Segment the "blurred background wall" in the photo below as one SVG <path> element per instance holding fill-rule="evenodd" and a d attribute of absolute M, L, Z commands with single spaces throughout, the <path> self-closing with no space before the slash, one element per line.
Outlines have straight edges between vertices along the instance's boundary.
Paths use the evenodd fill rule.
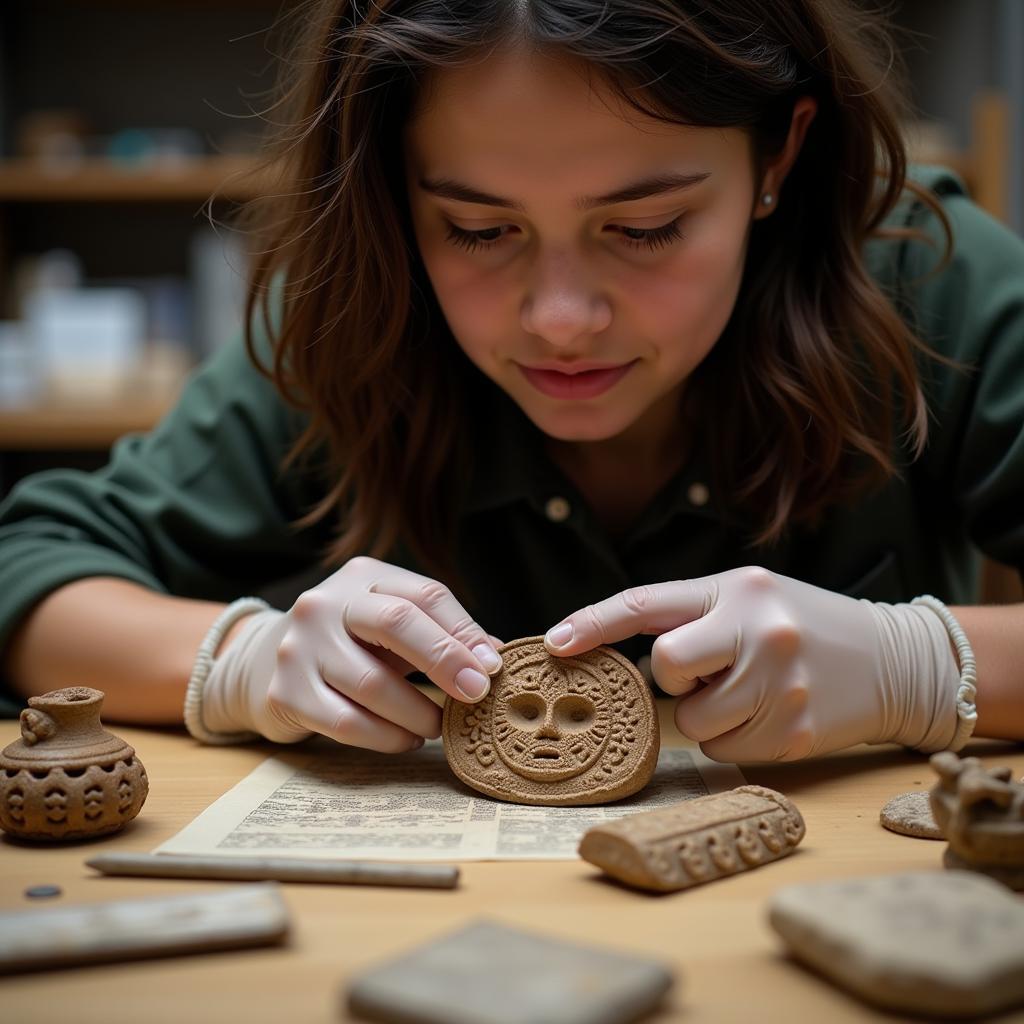
<path fill-rule="evenodd" d="M 264 106 L 284 39 L 275 19 L 297 5 L 289 0 L 1 0 L 0 5 L 0 496 L 24 473 L 54 465 L 100 466 L 113 439 L 128 431 L 148 428 L 173 401 L 185 372 L 238 328 L 245 259 L 243 249 L 229 228 L 213 229 L 202 209 L 211 192 L 222 190 L 212 210 L 219 221 L 229 222 L 233 209 L 259 186 L 238 176 L 252 165 L 260 144 L 261 121 L 250 114 Z M 916 158 L 949 164 L 963 175 L 981 205 L 1020 232 L 1024 222 L 1024 0 L 892 0 L 903 59 L 910 69 L 919 119 L 906 129 Z"/>

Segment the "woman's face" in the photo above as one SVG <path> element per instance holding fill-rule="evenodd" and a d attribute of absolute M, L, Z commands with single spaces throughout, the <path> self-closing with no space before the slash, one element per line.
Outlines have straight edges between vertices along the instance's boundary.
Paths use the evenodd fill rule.
<path fill-rule="evenodd" d="M 577 64 L 511 52 L 434 76 L 406 130 L 405 149 L 408 189 L 416 237 L 425 267 L 454 337 L 473 363 L 512 397 L 541 431 L 563 441 L 599 441 L 619 436 L 678 396 L 683 384 L 719 338 L 737 298 L 752 219 L 765 211 L 756 202 L 752 150 L 748 134 L 738 129 L 688 128 L 664 124 L 624 106 L 595 75 L 589 84 Z"/>

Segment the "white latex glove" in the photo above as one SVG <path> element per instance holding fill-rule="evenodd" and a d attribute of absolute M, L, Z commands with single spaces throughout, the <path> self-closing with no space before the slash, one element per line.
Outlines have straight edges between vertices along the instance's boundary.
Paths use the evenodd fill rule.
<path fill-rule="evenodd" d="M 499 671 L 502 662 L 494 647 L 499 643 L 477 624 L 442 583 L 372 558 L 358 556 L 317 586 L 299 596 L 289 612 L 263 611 L 248 616 L 239 630 L 217 654 L 203 690 L 202 723 L 209 730 L 220 734 L 249 730 L 277 742 L 297 742 L 315 731 L 345 744 L 390 752 L 416 749 L 426 737 L 440 736 L 442 710 L 403 676 L 418 669 L 447 694 L 469 703 L 483 698 L 490 686 L 489 675 Z"/>
<path fill-rule="evenodd" d="M 850 598 L 756 567 L 746 567 L 703 578 L 633 588 L 577 612 L 547 632 L 547 648 L 553 655 L 575 654 L 640 633 L 657 634 L 651 654 L 651 673 L 664 692 L 684 695 L 675 708 L 675 725 L 710 757 L 722 761 L 794 760 L 861 743 L 893 742 L 927 751 L 943 750 L 953 739 L 957 721 L 956 698 L 960 672 L 947 630 L 938 615 L 922 605 L 876 603 Z M 573 638 L 559 647 L 552 644 L 557 629 L 569 623 Z"/>

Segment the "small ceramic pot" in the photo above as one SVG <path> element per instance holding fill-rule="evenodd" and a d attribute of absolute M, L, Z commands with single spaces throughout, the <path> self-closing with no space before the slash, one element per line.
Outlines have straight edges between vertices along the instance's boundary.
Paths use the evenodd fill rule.
<path fill-rule="evenodd" d="M 7 746 L 0 755 L 0 828 L 20 838 L 35 840 L 80 839 L 117 831 L 138 814 L 148 794 L 148 778 L 132 747 L 103 728 L 99 719 L 104 693 L 87 687 L 70 687 L 30 698 L 20 717 L 22 738 Z"/>

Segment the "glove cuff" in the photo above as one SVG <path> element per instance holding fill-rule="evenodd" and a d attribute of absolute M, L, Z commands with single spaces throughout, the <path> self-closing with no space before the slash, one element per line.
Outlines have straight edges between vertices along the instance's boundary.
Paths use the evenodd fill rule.
<path fill-rule="evenodd" d="M 957 734 L 958 719 L 956 699 L 960 673 L 947 630 L 940 617 L 930 608 L 910 603 L 893 604 L 865 601 L 873 615 L 878 632 L 880 657 L 878 689 L 880 715 L 873 743 L 893 742 L 928 753 L 948 749 Z"/>
<path fill-rule="evenodd" d="M 975 655 L 966 634 L 953 614 L 943 602 L 931 595 L 922 595 L 912 600 L 911 604 L 926 607 L 937 615 L 943 623 L 956 650 L 960 673 L 960 678 L 956 694 L 957 726 L 953 739 L 946 749 L 960 751 L 974 731 L 977 715 L 975 702 L 977 677 Z"/>
<path fill-rule="evenodd" d="M 209 730 L 203 723 L 203 701 L 206 684 L 214 665 L 217 652 L 224 637 L 231 627 L 242 617 L 258 612 L 270 610 L 269 604 L 261 599 L 253 597 L 247 597 L 236 600 L 226 607 L 210 627 L 198 649 L 186 692 L 183 712 L 185 726 L 193 737 L 206 744 L 223 745 L 247 742 L 261 737 L 255 732 L 217 732 Z"/>

